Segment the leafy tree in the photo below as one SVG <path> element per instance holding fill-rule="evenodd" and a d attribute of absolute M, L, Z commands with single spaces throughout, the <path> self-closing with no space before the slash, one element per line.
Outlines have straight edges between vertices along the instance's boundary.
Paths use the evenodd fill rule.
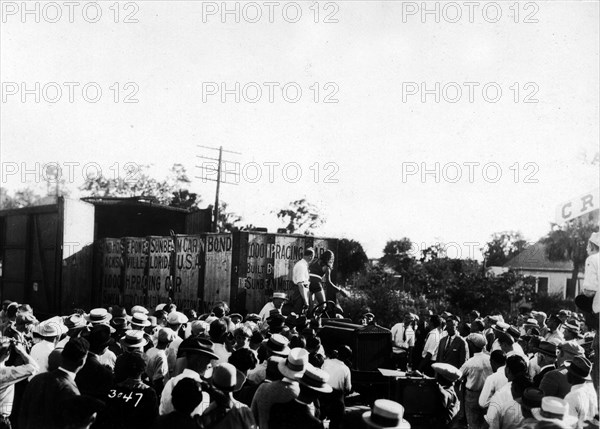
<path fill-rule="evenodd" d="M 412 245 L 411 240 L 405 237 L 399 240 L 389 240 L 386 244 L 383 251 L 383 255 L 380 261 L 382 264 L 398 273 L 406 272 L 414 263 L 414 258 L 412 254 Z"/>
<path fill-rule="evenodd" d="M 180 164 L 174 164 L 171 168 L 168 176 L 162 180 L 157 180 L 149 175 L 148 170 L 150 166 L 146 165 L 135 167 L 129 173 L 127 178 L 106 178 L 101 175 L 88 177 L 80 189 L 92 197 L 145 197 L 153 199 L 162 204 L 186 208 L 197 208 L 202 199 L 195 193 L 190 192 L 187 188 L 191 183 L 184 166 Z"/>
<path fill-rule="evenodd" d="M 234 228 L 242 221 L 242 217 L 232 212 L 228 212 L 228 204 L 225 202 L 220 202 L 220 206 L 219 213 L 217 219 L 217 230 L 220 232 L 230 232 Z"/>
<path fill-rule="evenodd" d="M 0 209 L 14 209 L 39 205 L 42 203 L 43 197 L 38 194 L 33 190 L 29 188 L 26 188 L 15 191 L 12 197 L 5 188 L 0 188 Z"/>
<path fill-rule="evenodd" d="M 342 239 L 338 241 L 338 256 L 336 254 L 338 282 L 346 283 L 350 277 L 365 269 L 368 263 L 368 258 L 361 244 L 354 240 Z"/>
<path fill-rule="evenodd" d="M 563 225 L 551 224 L 551 231 L 541 240 L 546 246 L 547 258 L 552 261 L 564 261 L 569 260 L 573 263 L 572 282 L 576 282 L 581 268 L 585 263 L 587 256 L 587 243 L 591 233 L 598 230 L 598 225 L 592 212 L 587 216 L 577 218 Z"/>
<path fill-rule="evenodd" d="M 527 243 L 520 232 L 512 231 L 506 231 L 502 232 L 498 232 L 493 234 L 489 242 L 481 249 L 485 259 L 485 266 L 502 266 L 509 260 L 527 247 Z"/>
<path fill-rule="evenodd" d="M 314 231 L 324 224 L 326 220 L 321 213 L 318 207 L 312 204 L 305 199 L 302 199 L 290 202 L 288 207 L 282 209 L 277 212 L 277 218 L 285 223 L 285 229 L 287 233 L 295 233 L 309 235 L 314 235 Z"/>

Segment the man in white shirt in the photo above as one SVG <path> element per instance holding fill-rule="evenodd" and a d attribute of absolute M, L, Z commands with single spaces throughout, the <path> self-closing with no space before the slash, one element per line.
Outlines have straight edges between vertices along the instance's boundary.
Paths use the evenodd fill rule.
<path fill-rule="evenodd" d="M 40 374 L 48 371 L 48 358 L 50 354 L 55 348 L 56 343 L 59 337 L 66 332 L 66 327 L 52 319 L 41 323 L 35 328 L 35 332 L 42 337 L 42 340 L 33 346 L 31 350 L 31 356 L 38 366 Z"/>
<path fill-rule="evenodd" d="M 7 339 L 0 339 L 0 427 L 8 424 L 8 419 L 12 412 L 14 395 L 14 388 L 15 384 L 23 380 L 36 374 L 38 370 L 38 367 L 34 360 L 27 354 L 25 347 L 21 344 L 17 344 Z M 11 348 L 22 357 L 24 364 L 17 366 L 5 366 L 5 362 L 10 358 Z"/>
<path fill-rule="evenodd" d="M 430 318 L 430 324 L 432 328 L 427 336 L 424 348 L 422 352 L 422 359 L 419 366 L 419 370 L 429 376 L 433 376 L 433 371 L 431 368 L 431 364 L 436 361 L 438 348 L 442 333 L 442 318 L 438 315 L 432 315 Z"/>
<path fill-rule="evenodd" d="M 490 354 L 490 364 L 493 372 L 490 376 L 486 378 L 479 397 L 479 406 L 483 409 L 487 409 L 490 401 L 494 394 L 503 386 L 509 382 L 505 374 L 506 354 L 500 350 L 496 350 Z"/>
<path fill-rule="evenodd" d="M 330 429 L 338 429 L 342 422 L 345 410 L 345 396 L 350 393 L 352 388 L 351 381 L 351 373 L 349 368 L 340 360 L 335 357 L 330 357 L 324 361 L 321 369 L 330 375 L 329 380 L 326 382 L 332 387 L 333 391 L 322 396 L 320 400 L 322 405 L 327 411 L 327 415 L 330 420 Z"/>
<path fill-rule="evenodd" d="M 600 232 L 593 232 L 588 241 L 587 250 L 588 256 L 585 263 L 585 274 L 582 287 L 583 295 L 592 301 L 591 310 L 595 313 L 600 313 L 600 272 L 599 268 L 600 260 Z M 587 311 L 590 308 L 586 308 Z M 576 298 L 576 303 L 578 302 Z"/>
<path fill-rule="evenodd" d="M 306 307 L 307 310 L 309 303 L 309 286 L 310 282 L 309 265 L 314 258 L 315 254 L 313 248 L 306 248 L 302 259 L 295 264 L 293 268 L 292 281 L 297 287 L 292 297 L 293 311 L 300 315 Z"/>
<path fill-rule="evenodd" d="M 513 401 L 513 397 L 511 389 L 512 383 L 513 380 L 518 377 L 526 377 L 527 371 L 527 361 L 520 355 L 513 355 L 509 357 L 508 356 L 505 368 L 505 373 L 508 383 L 501 387 L 492 397 L 489 403 L 488 409 L 485 415 L 485 420 L 490 427 L 498 428 L 507 405 Z"/>
<path fill-rule="evenodd" d="M 568 381 L 572 386 L 570 392 L 564 397 L 565 401 L 569 406 L 569 413 L 578 418 L 578 428 L 585 427 L 584 422 L 593 419 L 598 413 L 598 396 L 596 391 L 593 386 L 590 375 L 592 364 L 587 358 L 580 356 L 574 358 L 568 368 L 567 377 Z"/>
<path fill-rule="evenodd" d="M 483 423 L 483 414 L 479 404 L 479 398 L 486 378 L 492 374 L 492 370 L 489 356 L 483 351 L 487 343 L 485 337 L 481 334 L 469 334 L 468 339 L 474 353 L 472 357 L 465 362 L 460 369 L 462 377 L 465 381 L 465 386 L 464 405 L 467 422 L 469 427 L 480 428 Z"/>
<path fill-rule="evenodd" d="M 403 321 L 394 325 L 391 330 L 393 346 L 393 355 L 397 368 L 403 371 L 407 371 L 407 363 L 412 361 L 412 350 L 414 346 L 415 338 L 415 334 L 413 326 L 414 318 L 411 313 L 406 313 Z"/>
<path fill-rule="evenodd" d="M 277 309 L 281 312 L 284 303 L 287 299 L 286 293 L 282 292 L 274 292 L 271 301 L 267 302 L 263 307 L 259 313 L 259 316 L 263 322 L 269 317 L 271 310 Z"/>

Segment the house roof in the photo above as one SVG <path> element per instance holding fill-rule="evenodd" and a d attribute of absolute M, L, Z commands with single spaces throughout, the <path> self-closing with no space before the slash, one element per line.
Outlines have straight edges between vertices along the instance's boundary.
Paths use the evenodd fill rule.
<path fill-rule="evenodd" d="M 543 243 L 539 242 L 529 246 L 504 264 L 503 267 L 515 269 L 544 270 L 569 271 L 573 271 L 573 264 L 571 260 L 563 261 L 550 261 L 546 254 L 546 247 Z"/>

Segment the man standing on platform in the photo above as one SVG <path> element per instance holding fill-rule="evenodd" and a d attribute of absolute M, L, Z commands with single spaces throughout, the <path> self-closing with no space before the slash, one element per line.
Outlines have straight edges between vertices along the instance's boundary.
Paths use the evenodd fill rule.
<path fill-rule="evenodd" d="M 315 251 L 311 248 L 308 248 L 304 250 L 303 258 L 294 265 L 293 270 L 292 280 L 297 289 L 293 295 L 292 299 L 293 311 L 298 315 L 302 314 L 303 310 L 307 310 L 309 306 L 309 286 L 310 282 L 309 265 L 314 258 Z"/>

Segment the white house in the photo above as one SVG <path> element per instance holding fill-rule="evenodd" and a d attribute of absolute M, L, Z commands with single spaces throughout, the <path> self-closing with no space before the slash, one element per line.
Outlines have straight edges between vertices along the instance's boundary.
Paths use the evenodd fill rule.
<path fill-rule="evenodd" d="M 558 293 L 562 294 L 563 298 L 573 298 L 580 293 L 580 287 L 584 277 L 582 265 L 577 282 L 573 285 L 571 281 L 573 266 L 572 261 L 550 261 L 546 255 L 545 245 L 539 242 L 528 247 L 503 265 L 502 269 L 511 269 L 522 275 L 536 277 L 536 292 L 541 293 L 554 294 Z"/>

